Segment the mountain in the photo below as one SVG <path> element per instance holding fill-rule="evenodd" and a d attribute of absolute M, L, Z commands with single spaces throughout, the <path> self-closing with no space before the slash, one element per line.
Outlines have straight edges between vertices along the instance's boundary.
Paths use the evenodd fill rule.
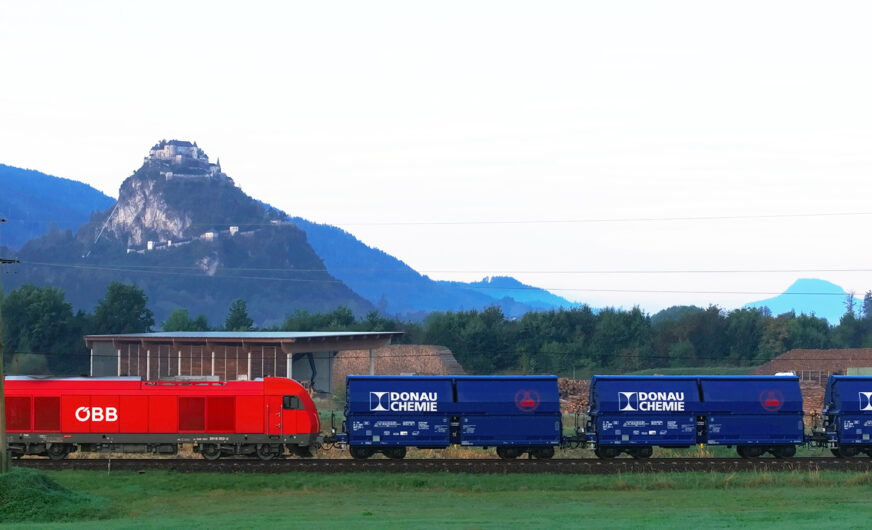
<path fill-rule="evenodd" d="M 86 223 L 93 212 L 105 210 L 114 203 L 114 199 L 83 183 L 49 175 L 37 171 L 18 168 L 0 164 L 0 189 L 4 190 L 0 196 L 0 214 L 9 221 L 3 225 L 0 242 L 10 248 L 20 248 L 25 242 L 48 232 L 53 228 L 74 230 Z"/>
<path fill-rule="evenodd" d="M 150 150 L 143 166 L 121 184 L 117 203 L 82 184 L 94 196 L 75 199 L 83 205 L 105 198 L 100 211 L 71 226 L 57 224 L 46 234 L 21 246 L 16 257 L 25 262 L 2 272 L 7 291 L 25 283 L 60 286 L 76 308 L 91 309 L 111 281 L 134 283 L 145 290 L 159 322 L 177 307 L 187 308 L 192 315 L 204 313 L 213 324 L 220 324 L 232 299 L 243 298 L 249 302 L 249 312 L 259 326 L 278 323 L 286 313 L 296 309 L 326 311 L 345 304 L 358 314 L 377 308 L 383 313 L 411 319 L 422 319 L 428 312 L 482 309 L 497 304 L 508 317 L 517 317 L 529 311 L 573 307 L 570 301 L 507 277 L 486 278 L 474 283 L 435 281 L 387 253 L 368 246 L 341 229 L 291 216 L 244 194 L 224 172 L 195 143 L 175 140 L 160 142 Z M 58 193 L 33 194 L 16 182 L 21 201 L 30 201 L 46 212 L 55 212 Z M 28 172 L 14 168 L 13 181 Z"/>
<path fill-rule="evenodd" d="M 793 311 L 797 314 L 813 314 L 818 317 L 824 318 L 831 324 L 838 324 L 841 317 L 845 312 L 845 300 L 849 294 L 841 287 L 828 281 L 817 279 L 800 279 L 795 282 L 782 294 L 772 298 L 749 303 L 743 306 L 749 308 L 767 308 L 775 315 Z M 857 307 L 862 307 L 862 299 L 856 297 Z"/>
<path fill-rule="evenodd" d="M 204 314 L 213 325 L 222 324 L 232 300 L 246 298 L 250 315 L 258 326 L 275 325 L 294 310 L 327 311 L 343 304 L 359 315 L 375 307 L 328 273 L 322 261 L 307 242 L 305 233 L 244 193 L 196 144 L 174 140 L 155 144 L 141 168 L 122 183 L 117 204 L 94 216 L 74 234 L 69 230 L 54 230 L 23 245 L 15 256 L 23 263 L 3 268 L 3 286 L 8 291 L 26 283 L 62 288 L 75 308 L 91 309 L 104 294 L 110 281 L 133 283 L 145 291 L 157 322 L 163 321 L 176 306 L 188 309 L 191 315 Z"/>
<path fill-rule="evenodd" d="M 480 309 L 495 305 L 499 306 L 507 316 L 516 317 L 533 310 L 546 310 L 571 307 L 575 304 L 544 290 L 522 284 L 513 278 L 497 277 L 472 283 L 437 281 L 419 273 L 400 260 L 380 250 L 366 245 L 344 230 L 330 225 L 313 223 L 297 216 L 288 219 L 305 232 L 311 245 L 323 260 L 329 272 L 374 304 L 384 313 L 398 315 L 414 319 L 433 311 L 450 311 Z"/>

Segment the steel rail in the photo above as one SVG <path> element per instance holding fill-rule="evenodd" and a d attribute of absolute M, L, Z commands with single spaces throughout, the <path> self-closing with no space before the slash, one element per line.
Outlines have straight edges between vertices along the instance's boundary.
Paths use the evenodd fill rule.
<path fill-rule="evenodd" d="M 143 459 L 96 459 L 74 458 L 57 461 L 35 458 L 15 459 L 11 465 L 46 470 L 68 470 L 132 471 L 167 470 L 186 473 L 203 472 L 234 473 L 286 473 L 293 472 L 326 473 L 381 472 L 389 473 L 440 472 L 487 474 L 513 474 L 536 473 L 569 474 L 663 473 L 668 472 L 734 472 L 843 471 L 872 472 L 872 459 L 866 457 L 846 459 L 812 457 L 783 459 L 695 458 L 659 458 L 640 460 L 625 458 L 610 460 L 589 459 L 515 460 L 483 459 L 411 459 L 398 460 L 378 459 L 363 460 L 343 459 L 284 459 L 267 461 L 233 458 L 210 461 L 198 459 L 157 458 Z"/>

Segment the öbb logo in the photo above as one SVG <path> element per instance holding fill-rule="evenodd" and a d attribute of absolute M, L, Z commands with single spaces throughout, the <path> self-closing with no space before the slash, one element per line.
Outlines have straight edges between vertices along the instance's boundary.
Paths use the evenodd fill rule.
<path fill-rule="evenodd" d="M 370 391 L 370 411 L 415 412 L 437 412 L 437 406 L 438 396 L 436 392 L 378 392 Z"/>
<path fill-rule="evenodd" d="M 684 392 L 625 392 L 619 391 L 618 409 L 622 412 L 681 412 L 685 410 L 685 397 Z"/>
<path fill-rule="evenodd" d="M 117 408 L 111 407 L 106 407 L 105 409 L 101 407 L 83 407 L 76 408 L 75 415 L 76 419 L 81 422 L 85 422 L 89 420 L 96 422 L 106 421 L 109 422 L 114 422 L 118 420 Z"/>

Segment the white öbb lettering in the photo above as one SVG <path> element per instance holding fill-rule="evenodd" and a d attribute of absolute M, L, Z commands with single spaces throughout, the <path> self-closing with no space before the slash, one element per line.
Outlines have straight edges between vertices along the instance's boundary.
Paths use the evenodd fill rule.
<path fill-rule="evenodd" d="M 106 407 L 105 409 L 101 407 L 80 407 L 76 409 L 75 414 L 76 419 L 81 422 L 85 422 L 89 420 L 96 422 L 106 421 L 109 422 L 114 422 L 118 420 L 117 408 L 111 407 Z"/>

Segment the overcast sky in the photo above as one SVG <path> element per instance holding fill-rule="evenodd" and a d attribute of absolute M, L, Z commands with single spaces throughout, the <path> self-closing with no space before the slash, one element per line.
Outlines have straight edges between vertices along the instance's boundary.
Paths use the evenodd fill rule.
<path fill-rule="evenodd" d="M 800 277 L 820 277 L 861 293 L 872 288 L 870 176 L 872 168 L 872 2 L 655 2 L 651 1 L 487 2 L 216 2 L 172 1 L 124 2 L 0 1 L 0 162 L 87 182 L 112 197 L 158 139 L 195 140 L 249 194 L 295 215 L 341 227 L 436 279 L 474 280 L 503 273 L 595 306 L 640 306 L 649 311 L 678 304 L 737 306 L 778 293 Z"/>

